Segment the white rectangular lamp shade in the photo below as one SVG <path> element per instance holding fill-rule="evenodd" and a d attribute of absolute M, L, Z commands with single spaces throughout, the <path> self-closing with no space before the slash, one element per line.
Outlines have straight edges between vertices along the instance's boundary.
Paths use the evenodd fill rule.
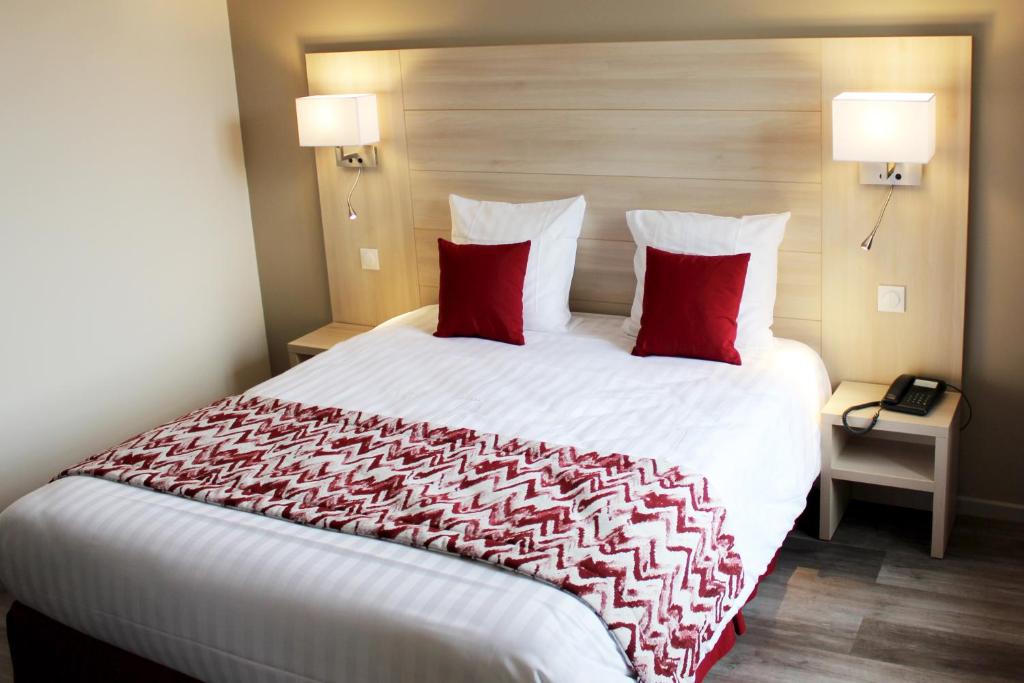
<path fill-rule="evenodd" d="M 296 106 L 300 147 L 336 147 L 370 145 L 380 141 L 378 122 L 376 96 L 372 94 L 321 95 L 296 98 Z"/>
<path fill-rule="evenodd" d="M 935 151 L 935 97 L 934 93 L 860 92 L 844 92 L 834 98 L 832 103 L 833 139 L 833 159 L 839 161 L 915 163 L 923 164 L 930 161 Z"/>

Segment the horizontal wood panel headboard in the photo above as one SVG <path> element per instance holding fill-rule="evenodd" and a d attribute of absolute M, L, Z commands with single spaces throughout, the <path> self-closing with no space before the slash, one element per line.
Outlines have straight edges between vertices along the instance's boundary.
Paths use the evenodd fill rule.
<path fill-rule="evenodd" d="M 316 151 L 334 320 L 371 324 L 437 299 L 437 237 L 449 235 L 448 193 L 519 203 L 585 194 L 588 204 L 571 295 L 573 310 L 626 314 L 633 296 L 632 243 L 623 215 L 628 209 L 649 208 L 733 215 L 787 211 L 793 212 L 780 253 L 775 327 L 777 335 L 799 339 L 822 351 L 834 379 L 881 380 L 904 371 L 927 371 L 957 380 L 961 372 L 970 82 L 970 37 L 927 38 L 737 40 L 419 49 L 306 55 L 310 94 L 359 91 L 377 93 L 382 137 L 380 168 L 367 171 L 356 195 L 361 219 L 350 223 L 342 207 L 352 172 L 336 167 L 331 149 Z M 925 185 L 902 192 L 875 251 L 866 256 L 856 248 L 881 200 L 876 188 L 857 184 L 855 165 L 831 162 L 830 99 L 836 92 L 852 89 L 932 90 L 940 94 L 939 153 L 926 170 Z M 873 349 L 911 320 L 945 336 L 938 349 L 915 341 L 886 359 Z M 874 311 L 873 288 L 882 283 L 908 285 L 908 300 L 916 303 L 900 321 Z M 359 267 L 359 247 L 377 247 L 382 271 L 364 271 Z M 889 58 L 901 66 L 883 71 L 878 65 Z M 901 230 L 903 221 L 916 221 L 920 230 Z M 928 263 L 908 266 L 904 260 L 923 260 L 926 242 Z M 941 274 L 928 274 L 934 257 Z"/>

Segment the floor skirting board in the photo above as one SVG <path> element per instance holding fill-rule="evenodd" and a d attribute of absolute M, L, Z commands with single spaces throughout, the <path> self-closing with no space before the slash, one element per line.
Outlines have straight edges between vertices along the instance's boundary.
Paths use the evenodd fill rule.
<path fill-rule="evenodd" d="M 958 496 L 958 514 L 969 515 L 992 519 L 1020 522 L 1024 522 L 1024 505 L 999 501 L 963 496 Z"/>

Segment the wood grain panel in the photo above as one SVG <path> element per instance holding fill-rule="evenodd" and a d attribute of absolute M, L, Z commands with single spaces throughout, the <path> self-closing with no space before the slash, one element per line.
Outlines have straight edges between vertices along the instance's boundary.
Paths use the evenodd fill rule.
<path fill-rule="evenodd" d="M 412 50 L 308 55 L 310 93 L 366 90 L 378 93 L 383 138 L 381 169 L 367 174 L 355 198 L 361 209 L 360 221 L 349 223 L 341 210 L 350 175 L 335 168 L 329 149 L 317 153 L 334 320 L 368 324 L 437 298 L 436 236 L 449 234 L 448 193 L 500 201 L 535 201 L 585 194 L 588 206 L 571 297 L 573 310 L 626 314 L 633 293 L 632 250 L 623 212 L 636 207 L 735 215 L 789 210 L 794 212 L 780 253 L 776 332 L 821 348 L 833 378 L 885 381 L 902 371 L 960 379 L 962 367 L 970 101 L 970 38 L 941 37 L 680 42 Z M 831 162 L 831 98 L 841 90 L 928 90 L 938 94 L 937 155 L 926 167 L 921 188 L 898 188 L 872 253 L 856 248 L 876 216 L 885 188 L 859 185 L 856 164 Z M 908 309 L 902 316 L 875 312 L 877 284 L 906 284 Z M 358 248 L 380 248 L 381 272 L 359 269 Z"/>
<path fill-rule="evenodd" d="M 572 44 L 528 46 L 503 46 L 401 50 L 406 106 L 409 110 L 428 109 L 668 109 L 820 111 L 820 39 L 813 39 L 755 40 Z"/>
<path fill-rule="evenodd" d="M 437 286 L 439 281 L 439 262 L 437 240 L 440 238 L 451 239 L 450 230 L 418 230 L 414 230 L 416 247 L 418 278 L 418 284 L 423 285 Z"/>
<path fill-rule="evenodd" d="M 574 277 L 570 298 L 583 302 L 628 305 L 633 301 L 636 280 L 633 272 L 634 242 L 582 239 L 578 243 Z M 797 252 L 780 252 L 776 312 L 779 317 L 820 320 L 820 291 L 821 263 L 819 254 Z M 437 286 L 439 277 L 437 243 L 439 237 L 447 238 L 449 234 L 446 230 L 418 230 L 416 232 L 416 246 L 420 285 Z M 619 307 L 613 307 L 601 312 L 618 311 Z"/>
<path fill-rule="evenodd" d="M 570 311 L 591 313 L 620 316 L 629 316 L 631 311 L 630 304 L 623 303 L 596 301 L 592 301 L 576 298 L 570 298 L 569 305 Z"/>
<path fill-rule="evenodd" d="M 633 262 L 636 246 L 633 242 L 590 240 L 581 239 L 578 244 L 575 271 L 570 296 L 580 300 L 631 304 L 634 297 L 636 282 L 634 274 Z"/>
<path fill-rule="evenodd" d="M 439 286 L 419 285 L 420 301 L 420 305 L 422 306 L 434 304 L 438 303 Z"/>
<path fill-rule="evenodd" d="M 631 241 L 631 237 L 626 224 L 624 211 L 636 208 L 683 211 L 736 216 L 792 211 L 782 246 L 783 250 L 819 252 L 821 240 L 821 185 L 806 183 L 783 183 L 599 176 L 413 171 L 411 175 L 414 224 L 417 228 L 446 230 L 450 228 L 449 194 L 494 201 L 523 202 L 553 200 L 582 194 L 586 197 L 587 205 L 582 234 L 585 238 Z"/>
<path fill-rule="evenodd" d="M 792 252 L 780 251 L 778 255 L 777 294 L 775 308 L 775 316 L 812 320 L 821 320 L 821 291 L 822 261 L 820 255 L 800 252 Z"/>
<path fill-rule="evenodd" d="M 317 170 L 333 317 L 334 321 L 373 325 L 416 307 L 419 298 L 415 275 L 416 269 L 405 133 L 400 67 L 397 50 L 370 52 L 319 54 L 306 55 L 310 94 L 369 92 L 377 94 L 382 160 L 378 168 L 365 170 L 353 198 L 359 212 L 358 221 L 348 221 L 344 197 L 355 178 L 353 170 L 337 167 L 332 148 L 316 149 Z M 361 270 L 359 248 L 378 248 L 381 271 Z"/>
<path fill-rule="evenodd" d="M 970 131 L 971 37 L 826 39 L 823 43 L 822 102 L 828 102 L 842 90 L 923 91 L 936 93 L 936 155 L 925 167 L 920 187 L 897 188 L 871 252 L 862 252 L 857 246 L 873 226 L 886 191 L 884 187 L 859 185 L 857 164 L 831 161 L 831 116 L 822 116 L 826 128 L 822 143 L 823 171 L 823 256 L 826 268 L 823 274 L 823 353 L 833 380 L 849 379 L 887 383 L 900 372 L 936 376 L 958 383 L 962 374 Z M 878 313 L 876 291 L 878 284 L 906 285 L 907 309 L 905 314 Z"/>
<path fill-rule="evenodd" d="M 406 111 L 406 122 L 411 170 L 507 172 L 809 182 L 820 182 L 820 114 L 816 112 L 654 111 L 624 110 L 588 111 Z"/>
<path fill-rule="evenodd" d="M 776 337 L 796 340 L 806 344 L 820 354 L 821 350 L 821 322 L 816 320 L 804 320 L 775 316 L 773 324 L 773 332 Z"/>

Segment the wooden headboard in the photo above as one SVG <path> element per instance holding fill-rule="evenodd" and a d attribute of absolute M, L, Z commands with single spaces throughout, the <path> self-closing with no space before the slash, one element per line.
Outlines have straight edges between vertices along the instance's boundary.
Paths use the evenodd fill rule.
<path fill-rule="evenodd" d="M 961 376 L 968 189 L 971 37 L 926 37 L 655 42 L 395 50 L 307 55 L 309 93 L 376 92 L 382 137 L 380 167 L 365 172 L 355 197 L 361 219 L 349 222 L 343 204 L 353 172 L 336 167 L 332 149 L 316 150 L 334 321 L 370 324 L 436 300 L 438 280 L 436 237 L 449 235 L 448 193 L 517 203 L 585 194 L 588 203 L 571 295 L 573 310 L 627 314 L 634 292 L 633 246 L 623 212 L 639 207 L 730 215 L 792 211 L 780 254 L 775 334 L 801 340 L 821 351 L 834 379 L 886 381 L 903 371 L 938 375 L 957 382 Z M 918 188 L 899 188 L 873 252 L 857 249 L 878 211 L 886 188 L 858 184 L 856 165 L 831 161 L 830 98 L 843 90 L 920 90 L 938 94 L 937 153 Z M 877 313 L 875 295 L 877 284 L 906 284 L 908 309 L 903 315 Z M 359 247 L 379 249 L 381 271 L 360 269 Z"/>

